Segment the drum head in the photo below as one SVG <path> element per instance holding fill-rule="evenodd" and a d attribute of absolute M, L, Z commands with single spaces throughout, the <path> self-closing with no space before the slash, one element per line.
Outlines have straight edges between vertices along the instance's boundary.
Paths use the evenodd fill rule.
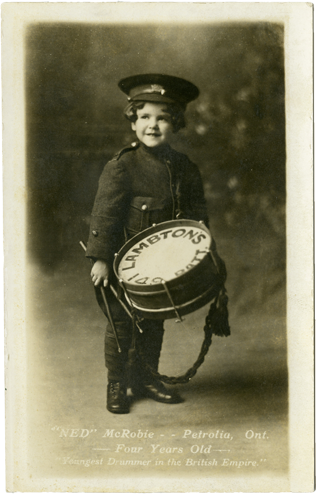
<path fill-rule="evenodd" d="M 206 303 L 214 297 L 214 291 L 217 286 L 217 271 L 210 253 L 212 239 L 209 231 L 204 224 L 189 220 L 175 220 L 162 223 L 145 230 L 134 237 L 126 243 L 116 256 L 114 263 L 114 271 L 125 291 L 126 297 L 129 303 L 142 312 L 143 316 L 150 318 L 165 318 L 174 317 L 179 313 L 187 313 Z"/>
<path fill-rule="evenodd" d="M 143 238 L 139 239 L 135 244 L 136 237 L 133 238 L 134 242 L 130 249 L 122 256 L 118 269 L 118 276 L 123 282 L 138 285 L 151 285 L 169 281 L 198 265 L 208 253 L 210 248 L 211 238 L 209 232 L 202 230 L 200 225 L 195 226 L 181 225 L 170 225 L 169 221 L 168 224 L 157 231 L 152 231 Z"/>

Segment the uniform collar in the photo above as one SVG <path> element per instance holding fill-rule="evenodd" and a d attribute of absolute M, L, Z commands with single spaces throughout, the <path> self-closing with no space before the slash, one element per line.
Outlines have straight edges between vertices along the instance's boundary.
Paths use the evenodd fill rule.
<path fill-rule="evenodd" d="M 163 146 L 155 147 L 151 148 L 140 142 L 139 144 L 139 148 L 145 153 L 149 156 L 152 156 L 157 158 L 161 160 L 165 160 L 170 159 L 171 155 L 172 155 L 173 151 L 169 144 L 167 144 Z"/>

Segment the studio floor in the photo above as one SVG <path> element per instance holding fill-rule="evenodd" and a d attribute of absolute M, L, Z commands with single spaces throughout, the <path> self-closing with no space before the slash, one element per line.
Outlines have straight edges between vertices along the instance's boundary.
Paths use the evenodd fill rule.
<path fill-rule="evenodd" d="M 262 311 L 256 306 L 245 309 L 238 298 L 238 278 L 233 274 L 228 281 L 231 334 L 228 338 L 213 337 L 213 342 L 204 363 L 190 383 L 175 387 L 184 400 L 181 404 L 165 405 L 148 399 L 132 400 L 129 415 L 113 415 L 106 410 L 106 372 L 103 353 L 105 318 L 96 303 L 89 275 L 89 263 L 78 250 L 71 261 L 63 262 L 54 273 L 44 271 L 32 263 L 29 268 L 27 356 L 28 438 L 29 470 L 34 477 L 41 476 L 55 478 L 91 478 L 101 475 L 105 480 L 125 476 L 165 476 L 184 479 L 196 476 L 207 481 L 216 476 L 239 478 L 262 476 L 287 476 L 288 451 L 286 332 L 283 298 L 281 291 L 274 298 L 274 306 L 262 304 Z M 183 374 L 196 360 L 204 337 L 203 326 L 208 307 L 203 308 L 185 317 L 184 323 L 178 325 L 172 320 L 167 321 L 159 372 L 169 375 Z"/>

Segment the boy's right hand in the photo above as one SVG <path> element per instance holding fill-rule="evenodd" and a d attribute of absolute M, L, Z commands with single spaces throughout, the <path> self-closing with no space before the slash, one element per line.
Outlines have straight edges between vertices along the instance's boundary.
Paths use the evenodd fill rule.
<path fill-rule="evenodd" d="M 100 285 L 102 283 L 105 288 L 108 284 L 108 279 L 110 271 L 108 264 L 105 261 L 101 260 L 97 260 L 94 264 L 91 271 L 91 277 L 94 284 L 96 286 Z"/>

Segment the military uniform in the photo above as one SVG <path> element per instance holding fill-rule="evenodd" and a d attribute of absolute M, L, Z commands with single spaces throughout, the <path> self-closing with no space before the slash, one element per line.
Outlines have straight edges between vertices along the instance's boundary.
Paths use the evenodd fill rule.
<path fill-rule="evenodd" d="M 170 147 L 158 151 L 135 142 L 129 147 L 122 150 L 112 160 L 107 163 L 101 176 L 92 214 L 87 256 L 113 263 L 114 255 L 128 238 L 157 223 L 178 218 L 184 218 L 207 222 L 207 213 L 203 190 L 203 186 L 198 168 L 184 154 L 177 152 Z"/>
<path fill-rule="evenodd" d="M 141 143 L 134 143 L 129 147 L 125 148 L 106 164 L 100 179 L 91 219 L 90 233 L 86 255 L 94 259 L 101 259 L 112 265 L 115 254 L 129 238 L 152 225 L 178 218 L 184 218 L 207 222 L 207 213 L 201 177 L 197 166 L 190 161 L 187 156 L 174 150 L 169 146 L 159 151 L 145 146 Z M 132 335 L 132 326 L 131 321 L 114 297 L 109 293 L 109 300 L 122 351 L 118 353 L 115 339 L 110 324 L 106 325 L 105 354 L 109 380 L 117 381 L 125 380 L 125 368 Z M 151 366 L 157 370 L 163 335 L 163 321 L 143 320 L 142 325 L 144 332 L 140 339 Z M 115 282 L 113 275 L 111 282 Z"/>
<path fill-rule="evenodd" d="M 180 78 L 158 74 L 143 74 L 122 79 L 119 83 L 119 87 L 128 97 L 129 104 L 124 113 L 130 119 L 139 141 L 122 150 L 107 163 L 101 176 L 92 214 L 89 238 L 86 255 L 95 260 L 103 260 L 108 266 L 112 266 L 115 254 L 129 238 L 154 224 L 178 218 L 191 219 L 208 223 L 206 206 L 201 178 L 198 168 L 189 160 L 187 156 L 172 149 L 166 140 L 163 145 L 157 144 L 170 123 L 165 124 L 155 123 L 156 133 L 149 145 L 145 145 L 147 137 L 140 133 L 144 120 L 137 121 L 138 117 L 137 108 L 143 108 L 146 103 L 150 103 L 152 112 L 152 104 L 164 104 L 162 111 L 169 112 L 174 132 L 184 125 L 183 113 L 187 104 L 199 95 L 199 89 L 193 84 Z M 129 409 L 126 397 L 126 366 L 132 338 L 132 322 L 110 291 L 108 299 L 122 352 L 118 352 L 116 341 L 110 324 L 107 325 L 105 339 L 105 357 L 109 380 L 108 391 L 108 410 L 114 413 L 127 413 Z M 163 336 L 163 321 L 145 319 L 141 324 L 143 331 L 139 338 L 146 360 L 157 371 Z M 177 402 L 160 382 L 150 382 L 150 378 L 140 369 L 139 381 L 150 398 L 167 403 Z M 112 271 L 109 279 L 111 283 L 117 283 Z M 144 118 L 154 118 L 151 113 Z M 92 272 L 92 279 L 95 280 L 96 273 Z"/>

